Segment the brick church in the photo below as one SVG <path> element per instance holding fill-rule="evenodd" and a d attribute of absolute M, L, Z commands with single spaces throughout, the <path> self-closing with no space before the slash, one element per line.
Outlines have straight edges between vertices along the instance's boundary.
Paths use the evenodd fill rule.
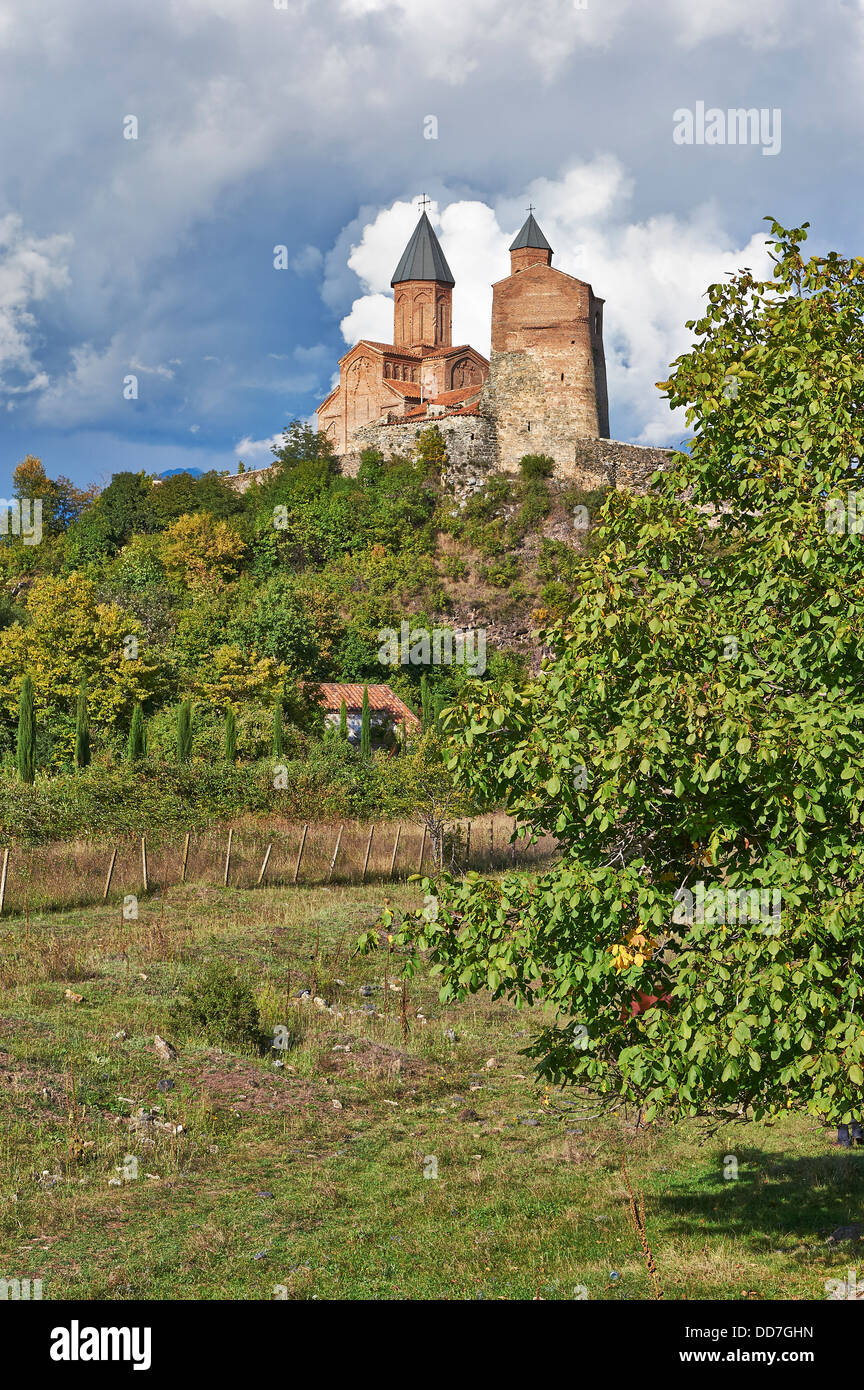
<path fill-rule="evenodd" d="M 488 374 L 489 361 L 469 345 L 452 346 L 452 296 L 455 282 L 433 228 L 424 210 L 391 280 L 394 291 L 394 324 L 392 345 L 362 339 L 340 361 L 340 383 L 318 408 L 318 428 L 329 436 L 338 455 L 351 454 L 357 429 L 388 415 L 400 417 L 425 415 L 430 404 L 456 411 L 476 397 Z"/>
<path fill-rule="evenodd" d="M 480 457 L 485 467 L 514 471 L 526 452 L 552 455 L 562 475 L 572 474 L 580 442 L 607 440 L 609 432 L 603 330 L 603 301 L 595 296 L 591 286 L 552 266 L 552 251 L 531 210 L 510 248 L 510 274 L 493 285 L 490 361 L 468 344 L 452 345 L 452 300 L 455 282 L 431 223 L 424 210 L 393 275 L 394 323 L 392 344 L 361 340 L 340 360 L 340 382 L 317 409 L 317 423 L 352 472 L 361 449 L 373 444 L 387 455 L 400 450 L 434 421 L 457 454 Z"/>

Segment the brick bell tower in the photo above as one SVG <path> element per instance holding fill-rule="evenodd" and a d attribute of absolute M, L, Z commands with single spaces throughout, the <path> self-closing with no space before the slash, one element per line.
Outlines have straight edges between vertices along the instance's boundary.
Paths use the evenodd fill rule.
<path fill-rule="evenodd" d="M 394 348 L 399 349 L 425 349 L 448 348 L 452 346 L 452 293 L 455 282 L 433 228 L 424 210 L 391 280 L 394 291 Z"/>
<path fill-rule="evenodd" d="M 493 285 L 491 368 L 481 401 L 481 410 L 496 420 L 500 466 L 506 471 L 517 471 L 522 455 L 543 453 L 554 458 L 559 476 L 566 477 L 575 471 L 578 440 L 609 438 L 605 357 L 603 343 L 603 300 L 594 295 L 591 285 L 551 266 L 553 251 L 529 208 L 529 216 L 510 246 L 511 274 Z"/>

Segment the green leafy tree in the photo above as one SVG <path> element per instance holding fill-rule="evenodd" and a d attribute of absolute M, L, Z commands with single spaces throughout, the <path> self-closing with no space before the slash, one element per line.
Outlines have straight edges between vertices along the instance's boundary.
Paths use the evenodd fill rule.
<path fill-rule="evenodd" d="M 303 422 L 296 420 L 284 428 L 281 443 L 273 448 L 276 471 L 293 476 L 295 480 L 303 479 L 318 486 L 326 486 L 327 482 L 338 474 L 338 462 L 329 438 Z"/>
<path fill-rule="evenodd" d="M 260 1015 L 251 990 L 247 984 L 239 979 L 229 963 L 214 960 L 192 984 L 188 996 L 174 1002 L 172 1009 L 173 1022 L 183 1033 L 196 1032 L 209 1041 L 247 1048 L 253 1051 L 260 1051 L 262 1039 Z"/>
<path fill-rule="evenodd" d="M 143 759 L 146 749 L 146 739 L 143 712 L 140 703 L 136 703 L 133 712 L 127 744 L 127 760 L 131 763 L 135 763 Z"/>
<path fill-rule="evenodd" d="M 185 472 L 175 474 L 162 481 L 151 490 L 148 509 L 152 523 L 161 530 L 183 515 L 204 511 L 211 513 L 216 519 L 223 519 L 241 513 L 244 509 L 243 499 L 215 471 L 211 471 L 198 478 Z"/>
<path fill-rule="evenodd" d="M 137 532 L 147 532 L 159 529 L 152 510 L 153 481 L 144 471 L 136 473 L 124 472 L 114 474 L 108 486 L 69 529 L 69 560 L 72 565 L 78 565 L 112 555 Z"/>
<path fill-rule="evenodd" d="M 412 821 L 426 828 L 435 864 L 440 868 L 445 864 L 448 826 L 461 819 L 477 812 L 477 804 L 469 791 L 446 765 L 444 741 L 434 728 L 412 737 L 399 758 L 382 760 L 387 780 L 381 797 L 386 814 L 394 819 Z"/>
<path fill-rule="evenodd" d="M 84 490 L 76 488 L 69 479 L 61 475 L 55 480 L 48 478 L 41 460 L 29 454 L 14 470 L 13 481 L 15 497 L 31 501 L 42 500 L 42 526 L 45 534 L 56 535 L 65 531 L 72 522 L 76 521 L 92 502 L 96 494 L 96 488 Z"/>
<path fill-rule="evenodd" d="M 274 707 L 273 722 L 273 754 L 276 759 L 281 758 L 284 752 L 284 717 L 282 692 L 280 691 L 277 696 Z"/>
<path fill-rule="evenodd" d="M 368 690 L 368 686 L 364 686 L 361 711 L 360 753 L 362 760 L 368 760 L 371 755 L 371 717 Z"/>
<path fill-rule="evenodd" d="M 88 689 L 88 712 L 96 727 L 125 727 L 130 707 L 154 694 L 160 678 L 143 642 L 139 650 L 140 623 L 129 613 L 113 604 L 100 602 L 96 583 L 80 574 L 46 576 L 35 581 L 27 595 L 27 619 L 0 630 L 0 707 L 13 717 L 18 680 L 27 674 L 35 678 L 37 713 L 56 728 L 53 755 L 54 762 L 70 761 L 74 755 L 75 737 L 74 720 L 70 717 L 82 678 L 86 677 Z"/>
<path fill-rule="evenodd" d="M 86 768 L 90 763 L 91 755 L 87 681 L 83 679 L 80 685 L 77 699 L 75 737 L 75 763 L 78 768 Z"/>
<path fill-rule="evenodd" d="M 188 763 L 191 758 L 192 748 L 191 701 L 185 700 L 179 706 L 177 712 L 176 745 L 176 756 L 178 764 Z"/>
<path fill-rule="evenodd" d="M 434 474 L 440 474 L 447 462 L 447 454 L 445 441 L 438 427 L 433 425 L 420 432 L 416 447 L 417 459 L 424 471 Z"/>
<path fill-rule="evenodd" d="M 19 698 L 16 755 L 18 773 L 24 783 L 32 785 L 35 780 L 36 756 L 36 731 L 33 680 L 28 674 L 23 681 Z"/>
<path fill-rule="evenodd" d="M 233 709 L 229 705 L 225 716 L 224 747 L 226 760 L 233 763 L 236 759 L 237 751 L 237 720 Z"/>
<path fill-rule="evenodd" d="M 489 798 L 502 798 L 530 836 L 552 832 L 560 841 L 560 859 L 540 874 L 510 873 L 495 882 L 441 880 L 437 921 L 409 924 L 406 934 L 430 954 L 448 1000 L 482 988 L 522 1003 L 552 1005 L 558 1017 L 531 1045 L 541 1074 L 677 1113 L 764 1114 L 791 1107 L 838 1122 L 860 1115 L 864 1093 L 864 739 L 862 535 L 851 523 L 864 437 L 864 260 L 802 255 L 806 231 L 772 225 L 773 279 L 761 282 L 748 269 L 709 289 L 703 317 L 688 324 L 695 339 L 662 386 L 672 406 L 684 408 L 694 438 L 644 497 L 613 491 L 602 508 L 598 551 L 579 560 L 575 607 L 543 635 L 552 656 L 525 687 L 465 688 L 455 717 L 453 767 L 465 785 Z"/>

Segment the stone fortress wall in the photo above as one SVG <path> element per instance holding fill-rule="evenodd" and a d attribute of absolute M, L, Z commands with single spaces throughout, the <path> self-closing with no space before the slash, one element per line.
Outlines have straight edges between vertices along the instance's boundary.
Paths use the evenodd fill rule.
<path fill-rule="evenodd" d="M 448 463 L 443 481 L 448 488 L 458 494 L 479 489 L 490 473 L 499 472 L 512 476 L 518 472 L 518 459 L 513 467 L 502 468 L 498 445 L 498 428 L 494 418 L 482 415 L 467 415 L 412 422 L 369 425 L 359 432 L 357 441 L 361 448 L 377 448 L 385 458 L 412 453 L 420 434 L 434 425 L 440 430 L 447 452 Z M 645 491 L 654 472 L 666 466 L 671 452 L 662 448 L 639 446 L 609 439 L 589 437 L 574 439 L 568 431 L 551 455 L 557 461 L 553 477 L 587 491 L 608 487 Z M 342 459 L 343 471 L 353 476 L 359 466 L 360 456 L 358 452 Z M 526 442 L 519 454 L 552 452 Z"/>

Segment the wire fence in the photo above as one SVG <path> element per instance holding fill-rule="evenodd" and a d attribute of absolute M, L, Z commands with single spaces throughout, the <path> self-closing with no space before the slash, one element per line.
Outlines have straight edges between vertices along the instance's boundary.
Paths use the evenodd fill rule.
<path fill-rule="evenodd" d="M 340 824 L 284 823 L 277 826 L 244 825 L 170 837 L 130 839 L 97 843 L 83 840 L 36 847 L 13 846 L 0 849 L 0 915 L 72 908 L 154 894 L 180 883 L 250 889 L 263 886 L 303 887 L 396 881 L 436 867 L 434 845 L 425 827 L 411 822 L 345 822 Z M 553 852 L 557 842 L 550 836 L 531 845 L 513 839 L 516 822 L 501 813 L 450 824 L 444 833 L 443 866 L 462 873 L 471 870 L 493 873 L 512 867 L 537 865 Z"/>

